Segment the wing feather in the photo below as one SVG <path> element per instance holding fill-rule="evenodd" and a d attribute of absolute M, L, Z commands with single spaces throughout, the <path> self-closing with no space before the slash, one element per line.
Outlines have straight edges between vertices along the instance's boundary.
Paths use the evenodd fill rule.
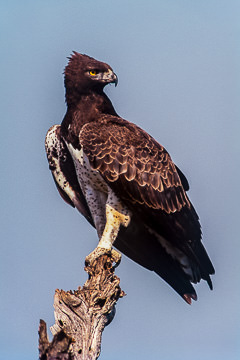
<path fill-rule="evenodd" d="M 136 126 L 134 132 L 126 126 L 122 126 L 121 119 L 110 116 L 111 121 L 104 124 L 92 123 L 86 124 L 81 131 L 80 141 L 89 160 L 92 167 L 100 172 L 102 176 L 112 182 L 119 188 L 119 183 L 124 184 L 125 192 L 121 195 L 127 198 L 139 203 L 145 202 L 146 205 L 155 209 L 161 209 L 167 212 L 174 212 L 179 210 L 179 206 L 184 206 L 191 207 L 190 203 L 186 195 L 176 168 L 169 155 L 166 150 L 147 134 Z M 130 194 L 128 192 L 130 182 L 137 190 Z M 172 189 L 171 194 L 171 200 L 168 202 L 169 191 L 170 187 Z M 162 196 L 158 195 L 162 192 Z M 125 122 L 125 125 L 129 122 Z"/>

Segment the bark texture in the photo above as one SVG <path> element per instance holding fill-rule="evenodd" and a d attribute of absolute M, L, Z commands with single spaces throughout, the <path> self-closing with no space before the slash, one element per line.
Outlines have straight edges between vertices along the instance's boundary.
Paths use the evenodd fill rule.
<path fill-rule="evenodd" d="M 50 328 L 54 336 L 52 342 L 49 342 L 46 327 L 46 323 L 40 319 L 39 334 L 39 360 L 94 360 L 98 358 L 100 354 L 102 333 L 104 329 L 112 320 L 115 314 L 115 305 L 118 299 L 125 295 L 119 286 L 120 280 L 114 273 L 113 260 L 111 255 L 103 255 L 98 258 L 90 265 L 84 268 L 88 273 L 89 277 L 83 287 L 73 292 L 71 291 L 56 290 L 54 299 L 55 319 L 55 324 Z"/>

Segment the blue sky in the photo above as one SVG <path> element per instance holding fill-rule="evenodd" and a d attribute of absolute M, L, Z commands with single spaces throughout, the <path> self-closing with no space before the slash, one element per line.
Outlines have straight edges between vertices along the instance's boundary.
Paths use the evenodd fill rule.
<path fill-rule="evenodd" d="M 106 90 L 119 114 L 145 129 L 167 148 L 173 159 L 189 179 L 191 189 L 189 195 L 200 216 L 204 236 L 203 240 L 217 271 L 213 278 L 214 290 L 210 291 L 204 282 L 196 286 L 199 300 L 190 307 L 158 277 L 124 257 L 116 272 L 121 279 L 121 287 L 128 295 L 118 302 L 116 316 L 112 324 L 104 330 L 101 359 L 131 359 L 200 360 L 239 360 L 240 351 L 239 230 L 239 129 L 239 69 L 240 6 L 238 1 L 206 0 L 198 1 L 126 0 L 106 1 L 81 0 L 19 1 L 10 0 L 0 5 L 1 77 L 1 187 L 2 214 L 1 219 L 0 307 L 1 317 L 0 357 L 8 360 L 37 359 L 37 332 L 39 319 L 44 318 L 49 326 L 53 324 L 53 295 L 56 288 L 75 289 L 86 280 L 83 265 L 85 256 L 96 246 L 97 237 L 95 232 L 77 211 L 66 205 L 57 193 L 49 171 L 44 150 L 45 134 L 51 125 L 61 123 L 66 109 L 62 73 L 72 49 L 84 53 L 109 63 L 120 78 L 118 87 L 109 86 Z"/>

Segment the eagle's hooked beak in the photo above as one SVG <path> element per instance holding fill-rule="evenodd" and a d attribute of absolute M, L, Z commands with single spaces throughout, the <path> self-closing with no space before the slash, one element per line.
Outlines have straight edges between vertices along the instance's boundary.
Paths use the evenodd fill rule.
<path fill-rule="evenodd" d="M 117 86 L 118 82 L 118 78 L 116 74 L 114 72 L 113 75 L 113 83 L 115 84 L 115 88 Z"/>
<path fill-rule="evenodd" d="M 102 80 L 107 83 L 114 83 L 116 88 L 118 82 L 118 78 L 116 74 L 110 69 L 107 72 L 103 73 L 103 75 Z"/>

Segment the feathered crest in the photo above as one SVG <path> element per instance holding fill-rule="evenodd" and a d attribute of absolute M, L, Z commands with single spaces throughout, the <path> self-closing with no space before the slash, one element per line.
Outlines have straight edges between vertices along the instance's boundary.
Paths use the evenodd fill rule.
<path fill-rule="evenodd" d="M 64 71 L 65 77 L 66 79 L 66 76 L 70 75 L 70 76 L 75 73 L 81 69 L 85 67 L 90 68 L 98 68 L 104 70 L 111 68 L 108 64 L 105 63 L 97 60 L 85 54 L 81 54 L 75 51 L 73 51 L 73 53 L 70 57 L 66 57 L 69 59 L 67 66 L 66 66 Z"/>
<path fill-rule="evenodd" d="M 81 54 L 75 51 L 72 52 L 74 53 L 70 56 L 66 58 L 69 59 L 68 63 L 64 70 L 65 77 L 75 72 L 81 67 L 82 67 L 83 63 L 90 60 L 90 62 L 93 58 L 83 54 Z"/>

